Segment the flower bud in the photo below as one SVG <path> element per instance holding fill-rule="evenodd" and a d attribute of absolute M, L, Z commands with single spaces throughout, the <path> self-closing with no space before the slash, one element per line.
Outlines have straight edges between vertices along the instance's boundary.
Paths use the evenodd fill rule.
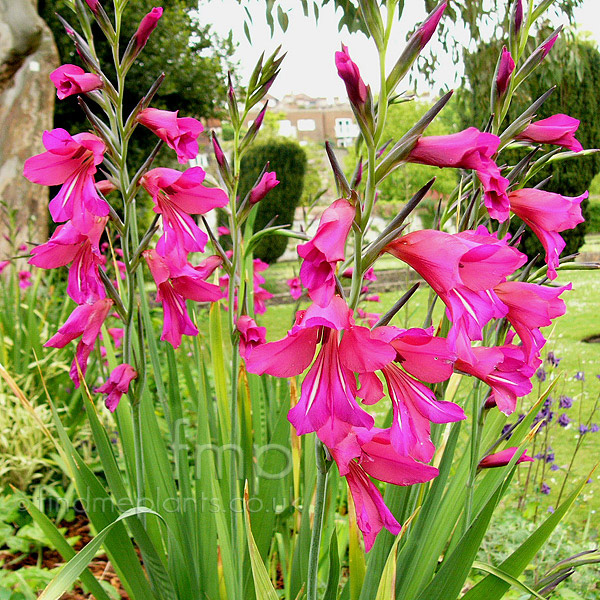
<path fill-rule="evenodd" d="M 487 456 L 482 459 L 479 464 L 479 468 L 489 468 L 500 467 L 508 465 L 518 450 L 517 446 L 516 447 L 507 448 L 501 451 Z M 526 455 L 526 450 L 524 450 L 518 459 L 515 464 L 518 464 L 524 462 L 533 462 L 534 459 Z"/>
<path fill-rule="evenodd" d="M 268 104 L 268 101 L 267 101 L 249 128 L 240 145 L 240 150 L 243 151 L 250 145 L 256 136 L 264 120 Z"/>
<path fill-rule="evenodd" d="M 496 79 L 496 87 L 497 97 L 500 99 L 505 95 L 510 83 L 511 76 L 515 68 L 515 63 L 510 53 L 504 45 L 501 55 Z"/>
<path fill-rule="evenodd" d="M 231 170 L 224 152 L 223 151 L 215 134 L 213 131 L 211 136 L 215 158 L 220 172 L 221 176 L 228 187 L 230 186 L 233 180 Z"/>
<path fill-rule="evenodd" d="M 521 0 L 516 0 L 514 6 L 513 11 L 513 16 L 514 30 L 516 35 L 519 34 L 523 19 L 523 9 Z"/>
<path fill-rule="evenodd" d="M 276 172 L 265 172 L 257 185 L 250 191 L 249 200 L 248 199 L 250 205 L 254 205 L 265 197 L 267 193 L 280 183 L 280 181 L 276 179 Z"/>
<path fill-rule="evenodd" d="M 99 0 L 85 0 L 86 3 L 92 12 L 96 15 L 98 14 L 100 4 Z"/>
<path fill-rule="evenodd" d="M 147 43 L 150 36 L 156 27 L 163 13 L 162 7 L 154 7 L 150 12 L 143 17 L 136 32 L 129 42 L 122 59 L 122 66 L 126 69 L 128 69 Z"/>
<path fill-rule="evenodd" d="M 335 62 L 339 75 L 344 82 L 350 102 L 357 108 L 365 104 L 367 97 L 367 90 L 364 81 L 362 80 L 358 66 L 351 60 L 346 46 L 342 45 L 342 52 L 335 52 Z"/>
<path fill-rule="evenodd" d="M 418 38 L 421 50 L 426 46 L 435 32 L 447 5 L 447 2 L 443 2 L 432 12 L 420 26 L 415 34 Z"/>
<path fill-rule="evenodd" d="M 136 46 L 136 53 L 140 52 L 146 44 L 151 34 L 156 27 L 163 13 L 162 7 L 154 7 L 148 14 L 144 16 L 139 25 L 138 29 L 134 35 Z"/>
<path fill-rule="evenodd" d="M 420 53 L 430 40 L 440 21 L 448 2 L 443 2 L 429 15 L 408 41 L 404 50 L 387 78 L 387 87 L 390 93 L 395 89 L 398 84 L 406 74 Z"/>

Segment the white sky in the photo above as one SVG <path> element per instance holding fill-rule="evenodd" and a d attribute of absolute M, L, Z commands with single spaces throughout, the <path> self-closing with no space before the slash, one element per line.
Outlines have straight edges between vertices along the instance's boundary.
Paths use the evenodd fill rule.
<path fill-rule="evenodd" d="M 361 34 L 349 34 L 345 28 L 339 34 L 332 1 L 321 10 L 319 21 L 315 26 L 314 17 L 304 17 L 299 0 L 287 0 L 289 25 L 285 34 L 276 26 L 273 39 L 264 16 L 264 0 L 242 0 L 244 5 L 253 16 L 254 23 L 251 27 L 252 45 L 247 41 L 243 28 L 245 12 L 238 0 L 199 0 L 199 13 L 201 22 L 211 24 L 215 32 L 224 37 L 232 30 L 234 39 L 239 44 L 235 59 L 239 61 L 241 80 L 246 82 L 263 48 L 268 53 L 281 44 L 287 55 L 282 65 L 281 73 L 269 92 L 277 98 L 289 93 L 305 93 L 311 96 L 345 96 L 344 85 L 337 75 L 334 63 L 334 55 L 342 43 L 348 46 L 350 55 L 359 66 L 363 78 L 375 91 L 378 87 L 378 74 L 377 59 L 373 43 Z M 391 45 L 389 53 L 390 66 L 403 49 L 407 31 L 424 18 L 423 1 L 416 2 L 409 0 L 405 5 L 403 16 L 394 34 L 398 41 L 397 54 Z M 589 31 L 594 39 L 600 42 L 600 0 L 584 0 L 583 6 L 577 11 L 576 19 L 581 31 Z M 441 46 L 437 55 L 441 65 L 437 71 L 436 88 L 454 85 L 456 67 L 449 56 L 444 56 Z"/>

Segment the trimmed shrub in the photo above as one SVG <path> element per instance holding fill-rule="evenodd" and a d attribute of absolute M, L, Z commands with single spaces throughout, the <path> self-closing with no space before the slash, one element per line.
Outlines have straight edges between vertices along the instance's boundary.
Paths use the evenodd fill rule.
<path fill-rule="evenodd" d="M 274 225 L 292 225 L 295 211 L 302 195 L 307 163 L 306 154 L 299 144 L 290 140 L 273 139 L 254 147 L 251 153 L 244 156 L 241 162 L 240 191 L 239 196 L 242 200 L 256 181 L 266 163 L 269 162 L 269 171 L 275 171 L 280 182 L 264 199 L 260 201 L 254 229 L 260 232 L 272 219 Z M 255 256 L 270 264 L 275 262 L 285 251 L 289 238 L 282 236 L 273 235 L 265 237 L 255 249 Z"/>

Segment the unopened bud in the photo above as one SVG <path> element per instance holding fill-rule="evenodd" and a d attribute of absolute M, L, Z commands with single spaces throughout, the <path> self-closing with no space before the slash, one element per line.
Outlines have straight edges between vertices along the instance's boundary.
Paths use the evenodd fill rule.
<path fill-rule="evenodd" d="M 503 47 L 498 66 L 496 80 L 495 84 L 497 97 L 499 99 L 503 98 L 507 91 L 510 83 L 511 76 L 515 68 L 515 63 L 510 53 L 505 46 Z"/>
<path fill-rule="evenodd" d="M 134 36 L 136 44 L 136 52 L 139 53 L 146 44 L 151 34 L 156 27 L 163 13 L 162 7 L 154 7 L 148 14 L 144 16 Z"/>
<path fill-rule="evenodd" d="M 265 172 L 259 182 L 251 191 L 249 197 L 249 204 L 253 205 L 260 201 L 276 186 L 281 182 L 276 179 L 276 172 Z"/>

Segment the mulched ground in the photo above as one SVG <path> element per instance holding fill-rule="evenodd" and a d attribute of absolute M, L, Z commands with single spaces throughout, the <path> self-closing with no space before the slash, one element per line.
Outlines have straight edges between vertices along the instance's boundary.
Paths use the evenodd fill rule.
<path fill-rule="evenodd" d="M 107 555 L 98 555 L 88 567 L 97 579 L 107 581 L 115 587 L 123 600 L 129 600 L 129 597 L 122 587 L 120 582 L 108 560 Z M 91 539 L 87 516 L 78 514 L 73 522 L 62 522 L 59 526 L 67 528 L 66 537 L 81 536 L 74 547 L 77 552 L 86 545 Z M 37 566 L 38 558 L 36 553 L 26 555 L 19 553 L 14 554 L 0 550 L 0 561 L 4 561 L 4 569 L 16 570 L 25 569 L 31 566 Z M 50 569 L 63 565 L 64 561 L 59 553 L 53 550 L 44 549 L 42 559 L 42 567 Z M 72 591 L 63 595 L 61 600 L 90 600 L 89 594 L 85 594 L 79 586 Z M 5 563 L 16 561 L 15 564 L 9 565 Z"/>

